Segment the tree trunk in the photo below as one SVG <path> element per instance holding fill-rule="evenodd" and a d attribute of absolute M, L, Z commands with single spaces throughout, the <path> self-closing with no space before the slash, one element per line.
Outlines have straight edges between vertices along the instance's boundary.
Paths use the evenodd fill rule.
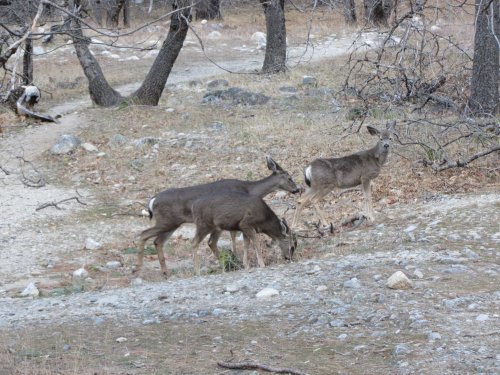
<path fill-rule="evenodd" d="M 222 18 L 220 11 L 220 0 L 202 0 L 195 5 L 196 13 L 195 19 L 204 19 L 211 20 L 218 19 Z"/>
<path fill-rule="evenodd" d="M 149 72 L 140 88 L 130 96 L 131 101 L 136 104 L 147 105 L 157 105 L 166 84 L 168 77 L 182 47 L 189 28 L 188 23 L 191 18 L 191 8 L 186 8 L 178 11 L 172 14 L 169 32 Z M 183 8 L 189 5 L 188 0 L 179 0 L 173 2 L 173 9 Z"/>
<path fill-rule="evenodd" d="M 24 85 L 29 85 L 33 83 L 33 44 L 32 39 L 28 37 L 26 40 L 23 58 L 23 76 L 22 81 Z"/>
<path fill-rule="evenodd" d="M 369 22 L 376 26 L 387 26 L 390 15 L 392 11 L 394 5 L 392 0 L 364 0 L 365 16 L 368 22 Z"/>
<path fill-rule="evenodd" d="M 72 28 L 71 35 L 76 53 L 85 75 L 89 83 L 89 91 L 92 101 L 97 105 L 107 107 L 114 106 L 122 102 L 124 98 L 108 84 L 101 69 L 99 64 L 90 51 L 88 46 L 90 42 L 89 38 L 85 37 L 83 34 L 79 20 L 73 18 L 71 22 Z"/>
<path fill-rule="evenodd" d="M 94 1 L 92 9 L 93 7 L 94 18 L 97 24 L 102 27 L 103 25 L 103 8 L 102 1 L 100 0 L 96 0 Z"/>
<path fill-rule="evenodd" d="M 351 25 L 353 25 L 357 23 L 356 9 L 354 0 L 343 0 L 343 4 L 344 16 L 346 24 Z"/>
<path fill-rule="evenodd" d="M 126 0 L 124 5 L 123 8 L 123 21 L 125 29 L 130 27 L 130 11 L 129 0 Z"/>
<path fill-rule="evenodd" d="M 498 38 L 500 27 L 500 0 L 494 0 L 490 2 L 486 2 L 481 0 L 476 0 L 476 21 L 474 55 L 471 83 L 471 93 L 469 101 L 469 108 L 474 115 L 493 115 L 500 111 L 498 86 L 499 84 L 499 46 L 498 41 L 495 37 L 495 32 Z"/>
<path fill-rule="evenodd" d="M 126 0 L 113 0 L 111 3 L 110 8 L 108 11 L 108 17 L 107 19 L 111 22 L 106 25 L 109 27 L 111 27 L 115 29 L 118 28 L 119 22 L 119 17 L 120 13 L 126 2 Z"/>
<path fill-rule="evenodd" d="M 264 62 L 262 70 L 263 73 L 276 73 L 286 71 L 286 32 L 284 10 L 284 0 L 259 0 L 263 6 L 266 20 L 267 42 Z"/>

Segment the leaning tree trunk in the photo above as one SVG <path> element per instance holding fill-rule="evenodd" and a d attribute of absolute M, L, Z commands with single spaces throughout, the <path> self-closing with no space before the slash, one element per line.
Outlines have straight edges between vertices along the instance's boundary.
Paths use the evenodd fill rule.
<path fill-rule="evenodd" d="M 191 9 L 187 0 L 174 1 L 173 9 L 183 8 L 172 14 L 171 19 L 169 32 L 149 72 L 144 81 L 138 90 L 131 94 L 130 99 L 133 103 L 143 105 L 157 105 L 166 84 L 168 77 L 182 47 L 189 28 L 188 23 L 191 18 Z"/>
<path fill-rule="evenodd" d="M 101 106 L 108 107 L 116 105 L 125 99 L 108 84 L 98 62 L 90 51 L 89 47 L 90 39 L 84 36 L 81 27 L 80 21 L 73 17 L 71 23 L 72 27 L 71 34 L 76 53 L 85 75 L 88 80 L 90 97 L 95 104 Z"/>
<path fill-rule="evenodd" d="M 357 23 L 356 9 L 354 0 L 343 0 L 343 4 L 344 16 L 346 24 L 351 25 L 353 25 Z"/>
<path fill-rule="evenodd" d="M 129 0 L 126 0 L 123 7 L 123 21 L 125 29 L 130 27 L 130 11 Z"/>
<path fill-rule="evenodd" d="M 495 0 L 488 2 L 481 0 L 476 0 L 476 23 L 474 53 L 473 65 L 471 83 L 471 93 L 469 101 L 469 107 L 472 113 L 476 115 L 493 115 L 500 111 L 498 86 L 499 84 L 499 43 L 495 36 L 500 30 L 500 0 Z"/>
<path fill-rule="evenodd" d="M 32 39 L 28 37 L 26 40 L 23 58 L 23 74 L 22 81 L 24 85 L 29 85 L 33 83 L 33 44 Z"/>
<path fill-rule="evenodd" d="M 284 0 L 259 0 L 263 6 L 266 20 L 267 41 L 264 63 L 262 69 L 262 73 L 276 73 L 286 71 L 286 32 L 284 10 Z"/>

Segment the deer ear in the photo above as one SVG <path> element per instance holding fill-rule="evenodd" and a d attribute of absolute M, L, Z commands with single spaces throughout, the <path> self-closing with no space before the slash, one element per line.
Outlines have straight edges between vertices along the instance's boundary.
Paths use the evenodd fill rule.
<path fill-rule="evenodd" d="M 284 170 L 279 166 L 279 164 L 273 160 L 270 156 L 266 156 L 266 160 L 268 169 L 274 172 L 280 171 Z"/>
<path fill-rule="evenodd" d="M 379 135 L 380 133 L 381 132 L 377 129 L 371 126 L 367 126 L 367 129 L 370 135 Z"/>
<path fill-rule="evenodd" d="M 280 221 L 281 228 L 283 236 L 284 235 L 288 235 L 288 234 L 290 230 L 288 225 L 285 219 L 283 217 Z"/>

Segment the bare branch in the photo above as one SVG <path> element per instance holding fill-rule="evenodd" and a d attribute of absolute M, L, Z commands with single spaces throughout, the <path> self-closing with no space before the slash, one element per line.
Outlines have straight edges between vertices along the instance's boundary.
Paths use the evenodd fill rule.
<path fill-rule="evenodd" d="M 87 204 L 81 201 L 80 201 L 78 197 L 74 196 L 74 197 L 64 199 L 57 202 L 51 201 L 53 202 L 49 202 L 39 205 L 36 209 L 36 211 L 38 211 L 48 207 L 54 207 L 59 210 L 61 209 L 58 205 L 65 202 L 72 200 L 76 200 L 79 203 L 83 205 L 85 205 Z"/>
<path fill-rule="evenodd" d="M 274 367 L 253 362 L 245 362 L 235 363 L 220 361 L 216 363 L 221 367 L 231 369 L 257 369 L 277 373 L 285 373 L 295 375 L 305 375 L 305 373 L 301 371 L 293 369 L 285 368 Z"/>
<path fill-rule="evenodd" d="M 447 164 L 439 166 L 435 166 L 432 168 L 436 171 L 442 171 L 447 169 L 460 167 L 464 167 L 473 161 L 479 158 L 500 150 L 500 144 L 496 144 L 498 145 L 495 145 L 489 149 L 475 154 L 470 157 L 466 160 L 463 161 L 449 162 Z"/>

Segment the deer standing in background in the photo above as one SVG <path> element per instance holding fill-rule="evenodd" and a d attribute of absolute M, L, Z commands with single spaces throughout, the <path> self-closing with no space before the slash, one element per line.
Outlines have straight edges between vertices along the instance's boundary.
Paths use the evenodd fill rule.
<path fill-rule="evenodd" d="M 248 251 L 251 244 L 256 251 L 259 267 L 265 267 L 260 245 L 256 239 L 256 233 L 263 233 L 272 238 L 273 242 L 278 241 L 283 259 L 291 259 L 297 245 L 296 238 L 284 219 L 279 219 L 268 205 L 260 197 L 239 192 L 218 192 L 211 195 L 206 195 L 196 200 L 192 206 L 193 219 L 196 225 L 196 233 L 193 239 L 193 246 L 195 270 L 198 275 L 200 267 L 198 248 L 201 241 L 209 234 L 218 237 L 223 230 L 234 231 L 242 231 L 244 238 L 244 249 L 243 262 L 245 269 L 249 270 Z M 211 249 L 218 254 L 217 249 Z"/>
<path fill-rule="evenodd" d="M 144 247 L 147 240 L 153 238 L 162 273 L 167 276 L 167 270 L 163 250 L 163 246 L 177 228 L 186 223 L 193 223 L 192 208 L 193 202 L 204 195 L 225 192 L 236 191 L 260 197 L 264 196 L 274 191 L 283 190 L 294 193 L 299 191 L 298 187 L 290 175 L 277 164 L 269 155 L 266 159 L 268 168 L 272 171 L 272 175 L 257 181 L 246 181 L 234 179 L 226 179 L 210 183 L 188 187 L 168 189 L 159 193 L 149 201 L 149 208 L 150 218 L 155 218 L 155 225 L 139 234 L 138 259 L 135 271 L 139 271 L 143 265 Z M 209 239 L 209 245 L 216 256 L 217 243 L 220 233 L 215 233 Z M 231 235 L 233 252 L 234 252 L 236 232 L 232 231 Z"/>
<path fill-rule="evenodd" d="M 371 181 L 378 176 L 382 167 L 386 163 L 392 139 L 395 129 L 395 121 L 386 125 L 386 129 L 381 131 L 370 126 L 367 127 L 370 134 L 378 136 L 379 140 L 374 147 L 346 156 L 338 158 L 317 158 L 304 168 L 304 176 L 307 187 L 305 192 L 298 202 L 292 226 L 294 227 L 302 209 L 307 205 L 312 204 L 315 208 L 323 223 L 327 223 L 324 215 L 317 205 L 319 201 L 335 188 L 344 189 L 362 185 L 364 196 L 364 214 L 369 221 L 373 221 L 373 211 L 371 199 Z"/>

